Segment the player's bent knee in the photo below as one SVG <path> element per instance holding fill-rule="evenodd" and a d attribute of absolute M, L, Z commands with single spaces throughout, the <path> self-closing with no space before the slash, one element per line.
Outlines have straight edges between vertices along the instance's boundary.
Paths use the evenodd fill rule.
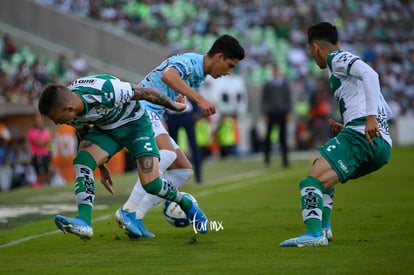
<path fill-rule="evenodd" d="M 88 152 L 83 150 L 80 150 L 77 154 L 77 155 L 73 161 L 73 163 L 74 165 L 79 164 L 85 165 L 93 170 L 97 167 L 97 164 L 95 160 L 92 155 Z"/>

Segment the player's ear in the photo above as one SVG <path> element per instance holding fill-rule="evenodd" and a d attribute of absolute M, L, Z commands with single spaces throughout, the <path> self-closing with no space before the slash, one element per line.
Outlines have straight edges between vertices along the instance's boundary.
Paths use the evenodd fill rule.
<path fill-rule="evenodd" d="M 215 58 L 216 62 L 220 62 L 224 60 L 224 54 L 222 53 L 217 53 L 215 56 Z"/>
<path fill-rule="evenodd" d="M 62 109 L 65 111 L 70 113 L 75 111 L 73 110 L 75 109 L 73 105 L 67 105 Z"/>

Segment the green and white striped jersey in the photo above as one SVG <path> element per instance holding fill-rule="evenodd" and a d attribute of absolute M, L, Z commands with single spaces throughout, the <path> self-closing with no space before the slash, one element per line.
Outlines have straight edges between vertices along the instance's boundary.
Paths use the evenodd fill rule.
<path fill-rule="evenodd" d="M 329 72 L 329 79 L 331 91 L 334 93 L 335 98 L 339 105 L 339 108 L 345 127 L 349 127 L 365 135 L 365 128 L 366 116 L 371 115 L 376 115 L 380 131 L 383 138 L 392 146 L 392 141 L 389 132 L 389 126 L 387 121 L 392 118 L 392 112 L 381 93 L 379 83 L 378 74 L 367 64 L 358 57 L 349 52 L 339 49 L 334 51 L 328 56 L 327 61 Z"/>
<path fill-rule="evenodd" d="M 68 88 L 75 93 L 79 95 L 85 106 L 85 110 L 83 114 L 77 115 L 71 123 L 72 126 L 78 129 L 82 129 L 86 125 L 92 124 L 104 130 L 113 129 L 139 118 L 144 114 L 144 109 L 140 106 L 139 101 L 133 100 L 134 91 L 131 83 L 122 81 L 114 76 L 108 75 L 94 75 L 80 78 L 75 80 Z"/>

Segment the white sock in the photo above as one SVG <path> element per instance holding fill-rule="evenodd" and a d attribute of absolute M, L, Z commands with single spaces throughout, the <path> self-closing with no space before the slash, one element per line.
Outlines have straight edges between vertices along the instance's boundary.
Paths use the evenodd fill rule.
<path fill-rule="evenodd" d="M 177 155 L 175 151 L 165 150 L 166 149 L 161 149 L 160 151 L 159 149 L 160 157 L 160 161 L 159 165 L 160 175 L 162 175 L 175 160 L 177 157 Z"/>
<path fill-rule="evenodd" d="M 168 180 L 177 188 L 178 188 L 184 185 L 184 184 L 193 174 L 193 170 L 191 169 L 175 169 L 171 170 L 168 170 L 162 177 Z"/>
<path fill-rule="evenodd" d="M 151 201 L 147 201 L 148 199 L 141 203 L 147 196 L 152 196 L 158 198 L 158 197 L 147 193 L 142 186 L 142 184 L 138 178 L 136 183 L 128 199 L 123 206 L 123 210 L 130 212 L 136 212 L 137 219 L 142 219 L 148 210 L 157 204 L 150 207 L 152 203 Z M 160 175 L 176 160 L 177 155 L 174 151 L 166 150 L 159 150 L 160 158 L 159 171 Z M 142 205 L 142 210 L 140 206 L 140 205 Z M 150 208 L 146 210 L 149 206 Z"/>
<path fill-rule="evenodd" d="M 154 195 L 146 193 L 138 203 L 135 210 L 137 219 L 142 219 L 148 211 L 157 205 L 161 203 L 164 199 Z M 177 188 L 181 187 L 191 176 L 193 173 L 193 169 L 176 169 L 172 170 L 169 170 L 161 177 L 171 182 L 173 186 Z"/>

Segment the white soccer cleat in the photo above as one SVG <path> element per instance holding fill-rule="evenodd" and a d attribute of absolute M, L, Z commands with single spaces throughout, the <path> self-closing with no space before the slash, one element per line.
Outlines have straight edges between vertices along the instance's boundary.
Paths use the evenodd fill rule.
<path fill-rule="evenodd" d="M 293 238 L 286 240 L 281 243 L 280 242 L 280 247 L 295 247 L 316 246 L 327 246 L 328 244 L 328 240 L 322 233 L 316 234 L 318 233 L 305 233 L 305 234 L 298 236 L 300 237 Z"/>
<path fill-rule="evenodd" d="M 327 241 L 331 241 L 333 238 L 333 236 L 332 229 L 327 227 L 328 228 L 323 228 L 322 231 L 323 235 L 329 240 Z"/>
<path fill-rule="evenodd" d="M 57 215 L 55 218 L 55 223 L 58 228 L 65 233 L 69 233 L 74 234 L 78 236 L 82 239 L 86 240 L 90 239 L 93 235 L 93 231 L 92 227 L 79 217 L 72 218 L 68 218 L 61 215 Z"/>

